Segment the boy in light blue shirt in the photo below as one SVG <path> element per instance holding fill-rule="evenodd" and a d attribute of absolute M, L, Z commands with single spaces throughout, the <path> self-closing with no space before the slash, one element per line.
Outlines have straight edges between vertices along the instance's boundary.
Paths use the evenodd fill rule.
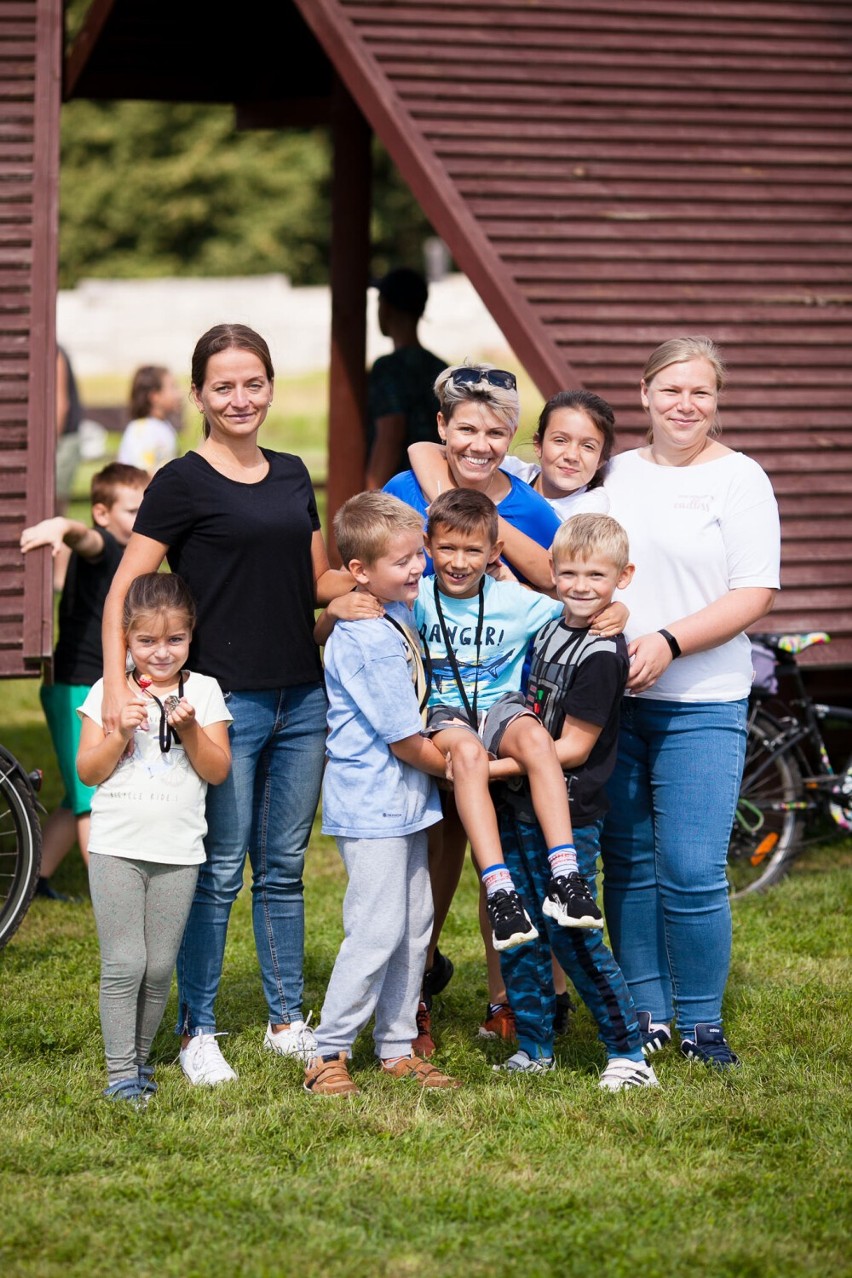
<path fill-rule="evenodd" d="M 321 618 L 314 633 L 319 643 L 327 639 L 324 653 L 329 732 L 323 791 L 323 832 L 334 835 L 349 878 L 343 909 L 345 935 L 332 972 L 317 1031 L 317 1054 L 306 1067 L 304 1088 L 313 1094 L 343 1096 L 359 1092 L 346 1066 L 356 1036 L 375 1015 L 374 1040 L 382 1071 L 396 1078 L 407 1078 L 424 1087 L 454 1087 L 458 1083 L 410 1052 L 433 917 L 427 854 L 427 829 L 442 818 L 434 777 L 445 775 L 444 755 L 422 734 L 426 686 L 412 612 L 425 562 L 421 516 L 385 491 L 358 494 L 343 505 L 334 520 L 335 539 L 342 558 L 361 591 L 374 596 L 385 615 L 355 622 L 338 622 L 329 637 L 329 620 Z"/>
<path fill-rule="evenodd" d="M 449 762 L 457 808 L 486 892 L 486 904 L 496 951 L 510 950 L 538 936 L 505 864 L 488 783 L 501 775 L 501 760 L 507 769 L 518 763 L 528 779 L 534 810 L 545 839 L 550 872 L 547 892 L 561 927 L 588 929 L 602 928 L 602 915 L 578 871 L 565 784 L 553 741 L 521 694 L 523 667 L 530 641 L 543 624 L 562 613 L 562 604 L 513 582 L 494 580 L 487 571 L 500 555 L 497 507 L 482 491 L 456 487 L 439 495 L 429 508 L 426 543 L 434 565 L 434 577 L 425 584 L 415 604 L 415 618 L 432 673 L 427 732 Z"/>

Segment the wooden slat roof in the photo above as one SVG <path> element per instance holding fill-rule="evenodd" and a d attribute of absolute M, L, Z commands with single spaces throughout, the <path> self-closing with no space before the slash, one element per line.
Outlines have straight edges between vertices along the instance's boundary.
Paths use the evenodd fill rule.
<path fill-rule="evenodd" d="M 192 97 L 192 78 L 206 81 L 198 100 L 270 101 L 324 94 L 329 65 L 337 71 L 543 394 L 582 384 L 606 396 L 617 409 L 621 446 L 634 446 L 644 428 L 636 387 L 645 357 L 657 343 L 679 332 L 709 332 L 722 346 L 730 368 L 723 439 L 755 456 L 770 472 L 782 507 L 785 587 L 771 623 L 776 628 L 827 629 L 836 638 L 831 647 L 813 650 L 815 661 L 852 663 L 852 217 L 852 7 L 844 0 L 795 4 L 771 0 L 708 0 L 696 7 L 674 0 L 464 0 L 299 0 L 278 6 L 294 44 L 269 40 L 269 53 L 254 46 L 249 66 L 198 47 L 199 31 L 174 29 L 178 6 L 171 6 L 166 27 L 184 85 L 118 95 Z M 100 96 L 120 78 L 137 89 L 156 74 L 137 15 L 134 41 L 127 26 L 132 5 L 100 0 L 95 9 L 109 10 L 98 41 L 77 63 L 75 94 Z M 256 33 L 268 9 L 247 4 L 241 30 Z M 144 12 L 162 50 L 163 37 L 153 0 Z M 195 40 L 190 67 L 182 53 Z"/>

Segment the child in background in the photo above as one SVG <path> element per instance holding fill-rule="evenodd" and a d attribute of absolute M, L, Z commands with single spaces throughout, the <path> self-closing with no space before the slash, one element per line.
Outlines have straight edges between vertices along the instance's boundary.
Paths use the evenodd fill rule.
<path fill-rule="evenodd" d="M 503 548 L 497 538 L 497 510 L 490 498 L 473 489 L 455 488 L 440 495 L 430 506 L 426 542 L 434 567 L 434 578 L 425 585 L 414 607 L 418 628 L 430 660 L 432 675 L 427 732 L 449 762 L 456 802 L 485 890 L 495 950 L 502 951 L 534 940 L 537 935 L 504 862 L 489 785 L 490 776 L 499 774 L 501 760 L 518 763 L 529 778 L 535 810 L 545 835 L 551 872 L 545 893 L 560 925 L 569 928 L 601 928 L 602 917 L 577 870 L 566 789 L 552 740 L 526 704 L 520 689 L 524 660 L 530 640 L 544 622 L 561 613 L 561 605 L 514 582 L 496 581 L 486 572 Z"/>
<path fill-rule="evenodd" d="M 163 465 L 177 455 L 178 448 L 177 429 L 172 423 L 172 418 L 179 421 L 181 409 L 181 392 L 173 375 L 167 368 L 160 366 L 141 366 L 135 373 L 132 381 L 130 397 L 130 411 L 132 419 L 125 429 L 119 446 L 118 461 L 140 467 L 151 475 Z"/>
<path fill-rule="evenodd" d="M 374 1041 L 382 1072 L 427 1087 L 455 1087 L 457 1082 L 411 1052 L 419 993 L 433 921 L 427 850 L 427 829 L 442 817 L 437 792 L 431 776 L 444 776 L 444 757 L 422 734 L 421 702 L 425 701 L 425 681 L 411 612 L 425 564 L 421 516 L 416 511 L 382 490 L 355 495 L 341 507 L 334 520 L 334 536 L 343 561 L 357 583 L 356 590 L 373 596 L 385 615 L 355 622 L 339 621 L 328 638 L 335 606 L 318 621 L 315 637 L 326 644 L 324 655 L 329 731 L 323 791 L 323 832 L 334 835 L 349 878 L 343 909 L 345 936 L 333 969 L 316 1034 L 318 1052 L 305 1069 L 304 1090 L 319 1095 L 347 1096 L 359 1092 L 346 1065 L 357 1036 L 375 1014 Z"/>
<path fill-rule="evenodd" d="M 80 782 L 75 765 L 80 736 L 80 723 L 77 712 L 102 671 L 101 623 L 104 601 L 130 535 L 149 478 L 145 470 L 113 462 L 94 475 L 91 484 L 92 527 L 60 515 L 46 520 L 23 531 L 19 545 L 25 554 L 39 547 L 50 546 L 55 559 L 64 545 L 71 553 L 59 607 L 58 638 L 53 660 L 53 682 L 41 687 L 41 699 L 66 793 L 59 808 L 50 814 L 43 828 L 41 874 L 36 893 L 53 900 L 70 900 L 50 886 L 50 877 L 74 843 L 78 843 L 84 862 L 88 865 L 88 836 L 93 789 Z"/>
<path fill-rule="evenodd" d="M 544 625 L 534 639 L 526 702 L 555 741 L 570 803 L 579 868 L 592 898 L 596 895 L 596 867 L 606 803 L 604 788 L 615 762 L 621 701 L 630 667 L 625 638 L 605 639 L 590 633 L 589 621 L 611 602 L 615 590 L 627 587 L 634 573 L 624 528 L 606 515 L 575 515 L 558 529 L 551 551 L 554 583 L 564 614 Z M 655 1073 L 643 1058 L 643 1039 L 633 1001 L 621 971 L 599 932 L 566 931 L 561 927 L 560 904 L 544 894 L 549 872 L 546 841 L 536 820 L 528 784 L 524 780 L 507 783 L 499 808 L 500 833 L 507 864 L 529 903 L 541 934 L 536 944 L 499 958 L 517 1029 L 519 1050 L 497 1069 L 538 1074 L 552 1068 L 555 1001 L 551 976 L 551 950 L 594 1016 L 609 1059 L 599 1085 L 610 1091 L 657 1084 Z"/>
<path fill-rule="evenodd" d="M 183 580 L 174 574 L 149 573 L 134 579 L 124 601 L 123 628 L 133 667 L 126 677 L 136 696 L 122 708 L 118 729 L 106 735 L 102 725 L 103 680 L 94 685 L 79 712 L 83 726 L 77 763 L 80 779 L 95 787 L 90 838 L 90 888 L 101 952 L 100 1012 L 109 1081 L 104 1096 L 143 1105 L 156 1088 L 147 1058 L 165 1009 L 177 954 L 194 893 L 199 863 L 204 860 L 206 785 L 222 783 L 230 771 L 229 714 L 216 679 L 184 670 L 195 620 L 195 605 Z"/>

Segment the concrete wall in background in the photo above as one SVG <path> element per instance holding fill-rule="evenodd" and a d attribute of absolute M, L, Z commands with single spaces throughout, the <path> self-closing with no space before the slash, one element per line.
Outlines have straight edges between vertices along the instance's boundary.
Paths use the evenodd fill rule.
<path fill-rule="evenodd" d="M 59 292 L 57 306 L 57 338 L 67 348 L 80 377 L 108 374 L 130 375 L 140 364 L 163 364 L 180 376 L 188 375 L 192 351 L 198 337 L 213 324 L 238 321 L 254 328 L 268 340 L 276 372 L 282 375 L 314 371 L 328 367 L 330 336 L 330 294 L 326 287 L 292 288 L 283 274 L 244 278 L 121 280 L 84 280 L 76 289 Z M 504 338 L 465 276 L 451 275 L 431 285 L 427 309 L 420 327 L 421 343 L 450 362 L 461 362 L 467 357 L 505 361 L 510 354 Z M 366 301 L 368 317 L 368 364 L 391 349 L 389 341 L 380 335 L 376 320 L 376 292 L 370 289 Z"/>

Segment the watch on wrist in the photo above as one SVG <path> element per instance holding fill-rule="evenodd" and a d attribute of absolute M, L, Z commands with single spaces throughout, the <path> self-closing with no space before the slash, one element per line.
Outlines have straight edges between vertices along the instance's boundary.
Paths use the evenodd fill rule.
<path fill-rule="evenodd" d="M 681 656 L 681 648 L 675 636 L 662 627 L 658 632 L 665 640 L 668 645 L 672 655 L 672 660 Z"/>

